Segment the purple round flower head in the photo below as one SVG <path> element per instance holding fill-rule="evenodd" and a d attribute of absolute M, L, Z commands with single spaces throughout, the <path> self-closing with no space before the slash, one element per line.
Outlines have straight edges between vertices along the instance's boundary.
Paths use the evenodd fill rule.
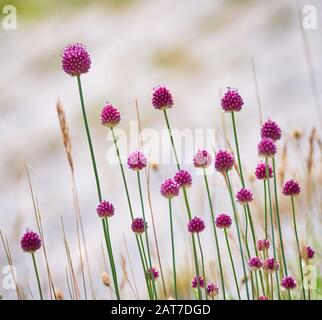
<path fill-rule="evenodd" d="M 259 296 L 258 300 L 269 300 L 267 296 Z"/>
<path fill-rule="evenodd" d="M 284 185 L 283 184 L 282 193 L 286 196 L 295 196 L 299 194 L 301 190 L 299 183 L 292 179 L 287 181 L 286 181 Z"/>
<path fill-rule="evenodd" d="M 98 205 L 96 209 L 97 213 L 100 218 L 111 217 L 114 215 L 114 211 L 115 211 L 113 204 L 107 201 L 103 200 Z"/>
<path fill-rule="evenodd" d="M 282 288 L 287 289 L 285 290 L 290 290 L 296 288 L 296 286 L 297 284 L 295 279 L 291 276 L 286 276 L 282 279 L 281 284 Z"/>
<path fill-rule="evenodd" d="M 86 48 L 83 44 L 75 43 L 77 44 L 70 44 L 65 47 L 62 54 L 62 67 L 64 71 L 68 74 L 72 76 L 79 76 L 84 73 L 87 73 L 90 68 L 91 64 L 91 60 Z"/>
<path fill-rule="evenodd" d="M 263 263 L 259 257 L 252 257 L 254 258 L 250 258 L 248 262 L 249 267 L 251 271 L 255 271 L 260 269 L 263 265 Z"/>
<path fill-rule="evenodd" d="M 260 251 L 268 251 L 270 247 L 270 241 L 266 239 L 262 239 L 257 241 L 257 250 Z"/>
<path fill-rule="evenodd" d="M 212 162 L 212 158 L 208 151 L 204 150 L 198 150 L 193 159 L 193 165 L 197 168 L 206 168 L 210 166 Z"/>
<path fill-rule="evenodd" d="M 107 127 L 113 128 L 114 127 L 118 125 L 121 119 L 120 113 L 113 105 L 108 103 L 102 110 L 100 116 L 101 124 Z"/>
<path fill-rule="evenodd" d="M 265 260 L 264 259 L 263 265 L 263 269 L 268 273 L 272 273 L 278 270 L 279 270 L 279 265 L 278 261 L 277 261 L 273 258 L 269 258 Z"/>
<path fill-rule="evenodd" d="M 301 255 L 304 260 L 306 260 L 313 259 L 315 254 L 315 251 L 309 246 L 303 246 L 302 248 Z"/>
<path fill-rule="evenodd" d="M 136 150 L 129 154 L 127 162 L 128 168 L 134 170 L 134 171 L 138 171 L 146 167 L 147 165 L 147 159 L 145 155 L 139 150 Z"/>
<path fill-rule="evenodd" d="M 212 298 L 213 298 L 219 294 L 219 286 L 214 283 L 208 283 L 206 288 L 207 292 L 207 295 Z"/>
<path fill-rule="evenodd" d="M 42 243 L 40 236 L 35 232 L 29 229 L 28 228 L 22 237 L 20 242 L 21 244 L 21 248 L 26 252 L 33 253 L 41 247 L 41 243 Z"/>
<path fill-rule="evenodd" d="M 252 192 L 249 189 L 243 188 L 241 190 L 237 192 L 236 196 L 237 202 L 238 202 L 243 205 L 248 203 L 252 201 L 253 200 L 253 196 Z"/>
<path fill-rule="evenodd" d="M 172 95 L 168 89 L 164 86 L 158 86 L 153 89 L 152 104 L 153 105 L 155 109 L 162 110 L 171 108 L 173 105 L 173 99 Z"/>
<path fill-rule="evenodd" d="M 205 225 L 203 220 L 202 219 L 198 217 L 194 217 L 189 221 L 187 226 L 190 233 L 197 233 L 201 232 L 205 229 Z"/>
<path fill-rule="evenodd" d="M 148 279 L 152 281 L 152 280 L 156 281 L 157 280 L 159 276 L 159 272 L 158 271 L 155 267 L 150 267 L 152 268 L 148 268 L 146 274 L 148 278 Z"/>
<path fill-rule="evenodd" d="M 215 223 L 216 227 L 220 229 L 226 229 L 230 228 L 231 224 L 232 224 L 232 220 L 230 216 L 226 214 L 222 213 L 224 214 L 219 214 L 216 218 Z"/>
<path fill-rule="evenodd" d="M 134 218 L 131 225 L 131 228 L 134 233 L 138 235 L 143 233 L 147 228 L 147 223 L 145 223 L 144 219 L 139 217 L 138 218 Z"/>
<path fill-rule="evenodd" d="M 171 179 L 166 179 L 162 184 L 160 190 L 161 195 L 165 197 L 166 198 L 170 199 L 179 195 L 179 186 L 175 181 Z"/>
<path fill-rule="evenodd" d="M 232 168 L 234 164 L 234 158 L 233 154 L 227 151 L 223 150 L 220 150 L 216 153 L 215 158 L 215 169 L 220 172 L 225 172 L 232 169 Z"/>
<path fill-rule="evenodd" d="M 261 138 L 269 138 L 275 141 L 279 140 L 281 137 L 281 130 L 277 123 L 269 119 L 262 125 L 261 132 Z"/>
<path fill-rule="evenodd" d="M 255 174 L 256 178 L 260 180 L 267 179 L 266 168 L 266 163 L 264 162 L 260 162 L 257 166 L 255 172 Z M 273 176 L 273 171 L 272 167 L 268 164 L 268 174 L 269 178 L 272 178 Z"/>
<path fill-rule="evenodd" d="M 238 92 L 238 91 L 239 90 L 228 87 L 226 92 L 221 100 L 221 104 L 222 108 L 225 112 L 239 111 L 241 110 L 244 103 L 242 98 Z"/>
<path fill-rule="evenodd" d="M 199 277 L 195 276 L 192 281 L 191 283 L 191 287 L 194 288 L 198 288 L 198 283 L 200 288 L 204 288 L 204 283 L 205 285 L 203 277 L 199 276 L 197 276 Z"/>
<path fill-rule="evenodd" d="M 276 145 L 274 141 L 275 140 L 273 140 L 269 138 L 263 138 L 258 145 L 258 154 L 266 158 L 267 157 L 274 157 L 277 151 Z"/>
<path fill-rule="evenodd" d="M 186 170 L 181 170 L 177 172 L 174 177 L 174 181 L 178 184 L 179 187 L 184 187 L 188 188 L 191 187 L 192 182 L 192 178 L 190 173 Z"/>

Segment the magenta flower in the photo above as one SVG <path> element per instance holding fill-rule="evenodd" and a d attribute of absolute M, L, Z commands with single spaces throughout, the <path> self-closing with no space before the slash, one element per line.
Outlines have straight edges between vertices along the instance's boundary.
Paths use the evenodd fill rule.
<path fill-rule="evenodd" d="M 248 264 L 251 271 L 256 271 L 260 269 L 263 265 L 263 263 L 259 257 L 253 257 L 249 259 Z"/>
<path fill-rule="evenodd" d="M 257 241 L 257 250 L 260 251 L 268 251 L 270 247 L 270 241 L 266 239 L 262 239 Z"/>
<path fill-rule="evenodd" d="M 258 145 L 258 154 L 266 158 L 267 157 L 274 157 L 277 151 L 276 145 L 274 141 L 275 140 L 273 140 L 269 138 L 263 138 Z"/>
<path fill-rule="evenodd" d="M 102 109 L 100 117 L 101 123 L 103 125 L 112 128 L 118 125 L 121 119 L 120 113 L 112 104 L 108 104 Z"/>
<path fill-rule="evenodd" d="M 134 218 L 131 225 L 131 228 L 134 233 L 138 235 L 142 234 L 147 228 L 147 224 L 144 220 L 143 218 L 137 217 L 139 218 Z"/>
<path fill-rule="evenodd" d="M 282 193 L 286 196 L 295 196 L 299 194 L 301 190 L 300 186 L 298 182 L 292 179 L 287 181 L 286 181 L 284 185 L 283 184 Z"/>
<path fill-rule="evenodd" d="M 197 276 L 199 277 L 195 276 L 192 281 L 191 283 L 191 287 L 193 288 L 197 288 L 198 287 L 198 283 L 200 288 L 204 288 L 204 283 L 205 285 L 203 277 L 199 276 Z"/>
<path fill-rule="evenodd" d="M 114 215 L 114 211 L 115 211 L 113 204 L 107 201 L 103 200 L 98 205 L 96 209 L 97 213 L 100 218 L 111 217 Z"/>
<path fill-rule="evenodd" d="M 305 260 L 309 260 L 314 258 L 315 252 L 310 246 L 303 246 L 301 253 L 302 258 Z"/>
<path fill-rule="evenodd" d="M 171 179 L 166 179 L 162 184 L 160 190 L 161 195 L 165 197 L 166 198 L 170 199 L 179 195 L 179 186 L 175 181 Z"/>
<path fill-rule="evenodd" d="M 291 276 L 286 276 L 282 279 L 281 284 L 282 288 L 287 289 L 285 290 L 290 290 L 296 288 L 297 284 L 295 279 Z"/>
<path fill-rule="evenodd" d="M 158 271 L 155 267 L 150 267 L 152 268 L 148 268 L 146 272 L 147 278 L 152 281 L 152 280 L 156 281 L 157 280 L 159 276 L 159 272 Z"/>
<path fill-rule="evenodd" d="M 238 202 L 243 205 L 248 203 L 252 201 L 253 201 L 253 196 L 252 192 L 249 189 L 243 188 L 237 192 L 236 197 L 237 202 Z"/>
<path fill-rule="evenodd" d="M 263 263 L 263 270 L 267 272 L 268 273 L 272 273 L 278 270 L 279 270 L 279 265 L 278 261 L 277 261 L 273 258 L 267 258 Z"/>
<path fill-rule="evenodd" d="M 220 229 L 226 229 L 230 228 L 231 224 L 232 224 L 232 220 L 230 216 L 224 213 L 217 215 L 215 222 L 216 227 Z"/>
<path fill-rule="evenodd" d="M 168 89 L 164 86 L 158 86 L 153 89 L 152 104 L 153 105 L 155 109 L 162 110 L 171 108 L 173 105 L 173 99 L 172 95 Z"/>
<path fill-rule="evenodd" d="M 186 170 L 181 170 L 177 172 L 174 177 L 174 181 L 178 184 L 179 187 L 184 187 L 188 188 L 191 186 L 192 182 L 192 178 L 190 173 Z"/>
<path fill-rule="evenodd" d="M 214 283 L 210 282 L 212 283 L 208 283 L 206 288 L 207 292 L 207 295 L 212 298 L 213 298 L 219 294 L 219 290 L 220 290 L 218 285 Z"/>
<path fill-rule="evenodd" d="M 29 229 L 28 228 L 22 237 L 20 242 L 21 246 L 21 247 L 24 251 L 29 253 L 33 253 L 38 250 L 41 246 L 42 242 L 40 236 L 35 232 Z"/>
<path fill-rule="evenodd" d="M 267 179 L 266 168 L 266 163 L 264 162 L 260 162 L 257 166 L 255 172 L 255 174 L 256 178 L 260 180 Z M 268 164 L 268 174 L 269 178 L 272 178 L 273 176 L 273 171 L 272 167 Z"/>
<path fill-rule="evenodd" d="M 201 232 L 205 229 L 205 225 L 203 220 L 202 219 L 198 217 L 194 217 L 189 221 L 187 226 L 190 233 L 197 233 Z"/>
<path fill-rule="evenodd" d="M 227 151 L 221 150 L 220 150 L 216 153 L 215 158 L 215 168 L 218 172 L 222 172 L 223 173 L 229 170 L 231 170 L 234 164 L 234 158 L 233 154 Z"/>
<path fill-rule="evenodd" d="M 259 296 L 258 300 L 268 300 L 270 299 L 266 296 Z"/>
<path fill-rule="evenodd" d="M 244 103 L 242 98 L 238 92 L 238 91 L 239 90 L 228 87 L 226 92 L 221 100 L 221 104 L 222 108 L 225 112 L 230 112 L 235 111 L 237 112 L 241 110 Z"/>
<path fill-rule="evenodd" d="M 72 76 L 79 76 L 82 74 L 87 73 L 90 68 L 91 64 L 91 60 L 86 48 L 83 44 L 75 43 L 77 44 L 70 44 L 65 47 L 62 54 L 62 67 L 64 71 L 68 74 Z"/>
<path fill-rule="evenodd" d="M 206 168 L 210 166 L 212 162 L 212 158 L 208 151 L 204 150 L 198 150 L 193 159 L 193 165 L 197 168 Z"/>
<path fill-rule="evenodd" d="M 138 171 L 146 167 L 147 165 L 147 159 L 145 155 L 139 150 L 135 150 L 129 154 L 127 162 L 128 168 L 134 170 L 134 171 Z"/>
<path fill-rule="evenodd" d="M 275 141 L 279 140 L 281 137 L 281 130 L 277 123 L 269 119 L 262 125 L 261 132 L 261 138 L 269 138 Z"/>

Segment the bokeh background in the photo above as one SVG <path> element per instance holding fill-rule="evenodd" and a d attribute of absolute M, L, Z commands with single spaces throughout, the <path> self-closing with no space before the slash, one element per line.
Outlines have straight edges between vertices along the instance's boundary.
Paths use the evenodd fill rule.
<path fill-rule="evenodd" d="M 82 119 L 76 80 L 66 75 L 61 69 L 60 55 L 65 45 L 72 42 L 83 42 L 93 58 L 90 72 L 82 77 L 84 92 L 102 185 L 104 196 L 115 204 L 116 210 L 112 223 L 112 236 L 117 265 L 120 270 L 123 254 L 131 285 L 134 281 L 129 270 L 132 263 L 140 297 L 144 297 L 144 282 L 133 237 L 130 231 L 129 215 L 118 165 L 106 162 L 106 153 L 111 144 L 107 139 L 107 130 L 99 124 L 99 113 L 105 102 L 110 101 L 119 107 L 123 120 L 119 127 L 128 133 L 130 120 L 136 120 L 135 100 L 138 101 L 143 128 L 163 129 L 165 125 L 162 114 L 151 107 L 152 88 L 158 84 L 167 84 L 175 98 L 175 106 L 169 113 L 173 128 L 216 129 L 215 147 L 228 147 L 223 133 L 232 141 L 229 117 L 222 114 L 219 105 L 219 95 L 228 86 L 237 87 L 244 98 L 245 106 L 238 116 L 238 125 L 242 155 L 246 171 L 251 175 L 258 160 L 256 146 L 259 139 L 260 117 L 259 104 L 264 118 L 271 117 L 280 124 L 284 132 L 283 143 L 290 145 L 287 177 L 305 178 L 305 169 L 310 146 L 307 140 L 313 127 L 317 127 L 316 138 L 318 142 L 321 120 L 319 98 L 322 83 L 321 36 L 322 2 L 318 0 L 306 1 L 283 0 L 277 1 L 251 0 L 126 0 L 86 1 L 12 0 L 0 2 L 0 9 L 6 4 L 17 6 L 17 30 L 0 30 L 0 93 L 0 155 L 0 229 L 8 241 L 17 271 L 17 279 L 27 299 L 37 295 L 30 256 L 22 252 L 19 245 L 20 236 L 28 226 L 36 230 L 36 225 L 26 171 L 28 165 L 33 186 L 40 208 L 50 264 L 55 285 L 69 299 L 66 277 L 67 262 L 61 224 L 62 216 L 82 297 L 83 297 L 77 248 L 74 206 L 70 171 L 63 146 L 55 105 L 59 97 L 64 107 L 70 130 L 77 188 L 88 247 L 95 298 L 109 298 L 109 293 L 101 282 L 100 275 L 105 269 L 101 250 L 102 236 L 100 222 L 96 216 L 96 192 Z M 175 165 L 161 165 L 151 171 L 151 194 L 161 255 L 166 279 L 170 281 L 170 248 L 167 203 L 159 194 L 160 183 L 175 173 Z M 188 287 L 191 275 L 189 242 L 186 232 L 186 213 L 181 199 L 175 203 L 178 252 L 178 268 L 182 270 L 183 287 Z M 321 232 L 320 180 L 314 184 L 318 201 L 308 207 L 303 201 L 301 231 L 301 241 L 318 245 Z M 193 214 L 201 216 L 210 224 L 208 208 L 202 179 L 187 162 L 186 167 L 193 172 L 194 182 L 190 195 Z M 216 212 L 231 210 L 222 177 L 214 173 L 210 178 L 215 201 Z M 318 17 L 316 30 L 301 30 L 301 10 L 306 4 L 315 5 Z M 212 231 L 210 225 L 203 239 L 211 276 L 216 279 Z M 141 215 L 134 173 L 126 171 L 136 212 Z M 291 258 L 294 254 L 290 216 L 285 216 L 285 235 L 290 241 L 287 251 Z M 16 298 L 14 290 L 4 290 L 0 285 L 0 294 L 5 298 Z M 39 260 L 44 287 L 47 286 L 44 261 L 40 254 Z M 0 271 L 7 262 L 4 250 L 0 245 Z M 129 285 L 125 284 L 123 292 L 129 298 L 134 298 Z M 314 159 L 318 164 L 321 158 L 321 149 L 316 149 Z M 306 219 L 311 220 L 313 232 L 307 233 Z M 182 290 L 182 296 L 190 298 L 191 292 Z M 227 260 L 227 279 L 232 278 Z M 157 265 L 155 247 L 152 254 Z M 129 248 L 130 256 L 126 253 L 125 242 Z M 259 190 L 258 197 L 260 207 L 261 195 Z M 257 79 L 258 93 L 256 89 L 255 75 Z M 236 176 L 233 184 L 238 186 Z M 224 255 L 226 250 L 222 241 Z"/>

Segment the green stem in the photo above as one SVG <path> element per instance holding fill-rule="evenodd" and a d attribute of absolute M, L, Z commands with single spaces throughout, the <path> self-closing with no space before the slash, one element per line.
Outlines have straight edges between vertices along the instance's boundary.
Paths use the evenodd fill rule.
<path fill-rule="evenodd" d="M 171 234 L 172 252 L 172 256 L 173 274 L 173 283 L 175 299 L 177 300 L 178 298 L 177 288 L 176 271 L 175 252 L 174 238 L 173 223 L 172 210 L 171 199 L 169 199 L 169 209 L 170 227 Z"/>
<path fill-rule="evenodd" d="M 202 269 L 204 281 L 204 288 L 206 300 L 208 300 L 207 289 L 206 280 L 205 267 L 204 260 L 204 256 L 201 244 L 199 233 L 197 233 L 197 238 L 199 247 L 200 255 L 201 255 Z"/>
<path fill-rule="evenodd" d="M 139 189 L 140 198 L 142 213 L 145 224 L 146 222 L 146 218 L 145 214 L 143 197 L 139 171 L 137 171 L 137 177 Z M 145 233 L 145 238 L 148 256 L 149 264 L 149 266 L 152 272 L 152 261 L 151 256 L 149 243 L 148 236 L 148 230 L 146 230 Z M 155 298 L 158 299 L 157 294 L 157 292 L 155 284 L 153 272 L 151 273 L 152 277 L 152 282 L 154 293 Z"/>
<path fill-rule="evenodd" d="M 302 289 L 303 299 L 306 300 L 306 297 L 304 285 L 304 278 L 302 264 L 301 258 L 301 254 L 299 242 L 297 227 L 296 218 L 294 201 L 294 197 L 292 195 L 291 198 L 292 210 L 293 222 L 294 230 L 296 241 L 298 253 L 298 257 L 300 270 L 301 276 L 302 285 Z"/>
<path fill-rule="evenodd" d="M 140 242 L 139 243 L 140 250 L 142 250 L 143 264 L 144 275 L 146 280 L 147 286 L 149 293 L 150 298 L 152 301 L 154 297 L 147 274 L 148 267 L 148 263 L 145 250 L 143 241 L 141 233 L 138 237 Z"/>
<path fill-rule="evenodd" d="M 235 207 L 235 202 L 233 194 L 232 186 L 230 180 L 228 171 L 226 171 L 226 175 L 227 179 L 228 187 L 229 192 L 232 206 L 234 214 L 235 223 L 238 237 L 239 246 L 242 264 L 245 282 L 247 298 L 248 300 L 250 299 L 249 295 L 248 280 L 245 263 L 243 249 L 240 232 L 238 219 L 236 205 Z"/>
<path fill-rule="evenodd" d="M 241 300 L 241 296 L 240 294 L 238 282 L 236 272 L 234 263 L 232 253 L 230 247 L 229 241 L 226 228 L 224 230 L 225 238 L 228 251 L 230 259 L 233 272 L 234 279 L 236 287 L 239 300 Z"/>
<path fill-rule="evenodd" d="M 215 223 L 215 216 L 211 199 L 208 181 L 205 169 L 203 169 L 205 183 L 207 192 L 209 205 L 211 214 L 213 230 L 214 231 L 216 247 L 217 255 L 218 262 L 219 266 L 221 281 L 223 296 L 224 300 L 226 300 L 225 286 L 223 272 L 222 266 L 221 257 L 218 239 Z"/>
<path fill-rule="evenodd" d="M 268 163 L 268 159 L 266 156 L 266 176 L 268 193 L 269 207 L 270 213 L 271 233 L 272 239 L 272 243 L 274 256 L 275 262 L 277 258 L 276 252 L 275 239 L 274 230 L 273 211 L 271 195 L 269 177 L 269 170 Z M 281 298 L 279 284 L 279 279 L 278 272 L 276 269 L 275 273 L 276 277 L 276 285 L 278 293 L 278 297 L 280 301 Z M 273 292 L 273 287 L 272 290 Z"/>
<path fill-rule="evenodd" d="M 268 239 L 268 225 L 267 208 L 267 194 L 266 179 L 263 180 L 264 188 L 264 217 L 265 233 L 265 239 Z"/>
<path fill-rule="evenodd" d="M 83 93 L 80 76 L 77 76 L 77 80 L 78 86 L 81 105 L 83 119 L 85 127 L 88 142 L 91 158 L 95 179 L 99 202 L 103 201 L 102 200 L 102 196 L 97 168 L 93 146 L 89 127 L 87 117 L 84 100 Z M 116 296 L 119 301 L 120 298 L 118 284 L 116 274 L 113 253 L 111 250 L 111 245 L 107 247 L 110 263 L 113 276 L 113 281 L 115 289 Z M 103 226 L 106 245 L 111 243 L 109 231 L 105 232 L 104 223 Z"/>
<path fill-rule="evenodd" d="M 35 255 L 36 254 L 32 253 L 32 258 L 35 271 L 37 282 L 40 298 L 42 300 L 43 300 L 43 296 L 41 286 L 38 270 L 36 262 Z"/>

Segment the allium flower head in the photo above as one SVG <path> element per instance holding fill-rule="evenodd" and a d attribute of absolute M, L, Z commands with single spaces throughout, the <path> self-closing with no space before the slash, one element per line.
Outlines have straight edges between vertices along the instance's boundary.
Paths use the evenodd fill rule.
<path fill-rule="evenodd" d="M 286 181 L 284 185 L 283 184 L 282 193 L 286 196 L 295 196 L 299 194 L 301 190 L 300 186 L 298 182 L 292 179 L 287 181 Z"/>
<path fill-rule="evenodd" d="M 220 172 L 222 172 L 222 173 L 232 169 L 232 168 L 234 164 L 234 158 L 233 154 L 227 151 L 221 150 L 220 150 L 216 153 L 215 158 L 215 169 Z"/>
<path fill-rule="evenodd" d="M 75 43 L 77 44 L 70 44 L 65 47 L 61 56 L 62 58 L 62 67 L 64 71 L 68 74 L 72 76 L 79 76 L 84 73 L 87 73 L 90 68 L 91 64 L 91 60 L 86 48 L 83 44 Z"/>
<path fill-rule="evenodd" d="M 259 296 L 258 300 L 268 300 L 270 299 L 266 296 Z"/>
<path fill-rule="evenodd" d="M 267 157 L 274 157 L 277 151 L 276 145 L 274 141 L 275 140 L 273 140 L 269 138 L 263 138 L 258 145 L 258 154 L 266 158 Z"/>
<path fill-rule="evenodd" d="M 134 171 L 138 171 L 146 167 L 147 165 L 147 159 L 145 155 L 139 150 L 135 150 L 129 154 L 127 161 L 128 168 L 134 170 Z"/>
<path fill-rule="evenodd" d="M 190 233 L 197 233 L 201 232 L 205 229 L 205 225 L 203 220 L 202 219 L 198 217 L 194 217 L 189 221 L 187 226 Z"/>
<path fill-rule="evenodd" d="M 269 119 L 262 125 L 261 132 L 261 138 L 269 138 L 275 141 L 279 140 L 281 137 L 281 130 L 277 123 Z"/>
<path fill-rule="evenodd" d="M 21 246 L 22 249 L 26 252 L 33 253 L 41 247 L 41 243 L 42 243 L 40 236 L 35 232 L 29 229 L 28 228 L 22 237 L 20 242 Z"/>
<path fill-rule="evenodd" d="M 212 298 L 213 298 L 219 294 L 219 290 L 220 290 L 218 285 L 214 283 L 210 282 L 212 283 L 208 283 L 206 288 L 207 292 L 207 295 Z"/>
<path fill-rule="evenodd" d="M 217 215 L 215 222 L 216 227 L 220 229 L 226 229 L 230 228 L 231 224 L 232 224 L 232 220 L 230 216 L 224 213 Z"/>
<path fill-rule="evenodd" d="M 186 170 L 181 170 L 177 172 L 174 177 L 174 181 L 178 184 L 179 187 L 184 187 L 188 188 L 191 186 L 192 182 L 192 178 L 190 173 Z"/>
<path fill-rule="evenodd" d="M 256 178 L 260 180 L 267 179 L 266 164 L 265 162 L 260 162 L 257 166 L 255 172 Z M 273 177 L 273 171 L 272 167 L 268 164 L 268 177 L 271 178 Z"/>
<path fill-rule="evenodd" d="M 146 272 L 146 274 L 149 280 L 153 280 L 155 281 L 157 280 L 159 276 L 159 272 L 158 271 L 155 267 L 150 267 L 152 268 L 148 268 Z"/>
<path fill-rule="evenodd" d="M 152 104 L 153 105 L 155 109 L 162 110 L 171 108 L 173 105 L 173 99 L 172 95 L 168 89 L 164 86 L 158 86 L 153 89 Z"/>
<path fill-rule="evenodd" d="M 115 211 L 113 204 L 107 201 L 103 200 L 98 205 L 96 209 L 97 213 L 100 218 L 111 217 L 114 215 L 114 211 Z"/>
<path fill-rule="evenodd" d="M 192 281 L 191 283 L 191 287 L 194 288 L 198 288 L 198 283 L 200 288 L 204 288 L 204 284 L 205 285 L 203 277 L 199 276 L 195 276 Z"/>
<path fill-rule="evenodd" d="M 259 257 L 253 257 L 249 259 L 248 264 L 251 271 L 255 271 L 260 269 L 263 265 L 263 263 Z"/>
<path fill-rule="evenodd" d="M 278 270 L 279 270 L 279 265 L 278 261 L 277 261 L 273 258 L 268 258 L 264 260 L 263 265 L 263 270 L 267 272 L 268 273 L 272 273 Z"/>
<path fill-rule="evenodd" d="M 301 257 L 305 260 L 313 259 L 315 254 L 315 251 L 309 246 L 303 246 L 301 252 Z"/>
<path fill-rule="evenodd" d="M 223 97 L 222 96 L 221 103 L 222 109 L 226 112 L 239 111 L 241 110 L 244 103 L 242 98 L 238 92 L 238 90 L 236 89 L 230 88 L 228 87 L 226 92 Z"/>
<path fill-rule="evenodd" d="M 107 127 L 108 127 L 112 128 L 118 125 L 121 119 L 120 113 L 113 105 L 108 103 L 102 110 L 100 116 L 101 124 Z"/>
<path fill-rule="evenodd" d="M 282 288 L 287 289 L 285 290 L 290 290 L 296 288 L 296 286 L 297 284 L 295 279 L 291 276 L 286 276 L 282 279 L 281 284 Z"/>
<path fill-rule="evenodd" d="M 238 202 L 243 205 L 248 203 L 252 201 L 253 199 L 253 194 L 249 189 L 243 188 L 237 192 L 236 197 L 237 202 Z"/>
<path fill-rule="evenodd" d="M 143 218 L 137 217 L 139 218 L 134 218 L 131 225 L 131 228 L 134 233 L 140 235 L 138 234 L 142 234 L 147 228 L 147 224 L 144 220 Z"/>
<path fill-rule="evenodd" d="M 193 159 L 193 165 L 197 168 L 206 168 L 210 166 L 212 162 L 212 158 L 208 151 L 204 150 L 198 150 Z"/>
<path fill-rule="evenodd" d="M 257 241 L 257 250 L 260 251 L 268 251 L 270 247 L 270 241 L 266 239 L 261 239 Z"/>
<path fill-rule="evenodd" d="M 160 190 L 161 195 L 165 197 L 166 198 L 170 199 L 179 195 L 179 186 L 175 181 L 171 179 L 166 179 L 162 184 Z"/>

